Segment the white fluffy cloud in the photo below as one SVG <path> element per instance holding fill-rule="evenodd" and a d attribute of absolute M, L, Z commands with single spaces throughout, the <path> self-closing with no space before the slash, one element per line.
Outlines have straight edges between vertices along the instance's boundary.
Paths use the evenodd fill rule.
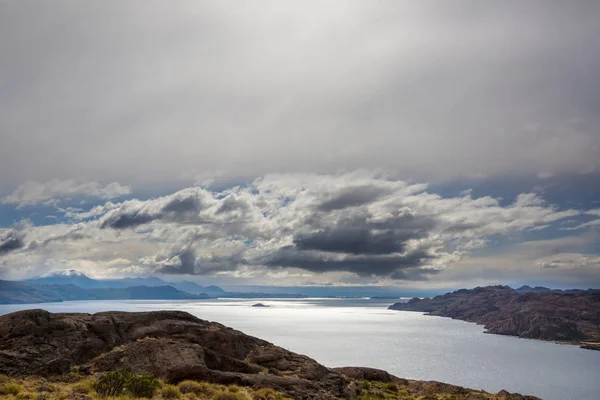
<path fill-rule="evenodd" d="M 298 174 L 264 176 L 247 185 L 214 192 L 202 187 L 187 188 L 168 195 L 146 200 L 135 199 L 96 207 L 88 211 L 69 212 L 70 217 L 81 222 L 44 227 L 29 226 L 22 234 L 19 248 L 9 242 L 3 264 L 12 267 L 38 259 L 55 266 L 60 258 L 71 268 L 79 259 L 102 270 L 94 275 L 104 275 L 107 268 L 114 272 L 120 269 L 161 273 L 241 277 L 274 274 L 322 276 L 339 274 L 360 279 L 422 280 L 436 275 L 468 256 L 472 250 L 484 247 L 489 238 L 538 228 L 543 229 L 554 222 L 581 214 L 575 210 L 557 210 L 536 194 L 520 194 L 512 204 L 504 205 L 492 197 L 472 197 L 468 191 L 457 197 L 445 197 L 427 192 L 427 185 L 410 183 L 367 171 L 330 175 Z"/>
<path fill-rule="evenodd" d="M 16 204 L 20 206 L 33 205 L 49 202 L 54 202 L 63 198 L 82 197 L 91 197 L 103 199 L 108 199 L 117 198 L 131 193 L 131 188 L 115 182 L 104 185 L 97 182 L 84 182 L 73 180 L 61 180 L 55 179 L 44 183 L 39 182 L 29 181 L 21 185 L 12 193 L 1 198 L 0 201 L 5 204 Z"/>

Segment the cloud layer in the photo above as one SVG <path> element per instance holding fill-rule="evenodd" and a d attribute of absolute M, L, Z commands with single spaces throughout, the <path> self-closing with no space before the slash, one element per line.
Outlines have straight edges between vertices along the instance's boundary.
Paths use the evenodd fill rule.
<path fill-rule="evenodd" d="M 0 181 L 4 192 L 23 182 L 76 178 L 161 186 L 219 169 L 227 176 L 253 177 L 275 172 L 332 172 L 362 168 L 391 168 L 402 178 L 435 181 L 468 176 L 517 175 L 551 176 L 569 173 L 598 173 L 600 147 L 598 74 L 600 62 L 598 14 L 599 1 L 510 1 L 476 4 L 467 0 L 422 2 L 392 0 L 372 2 L 262 1 L 260 6 L 227 2 L 182 1 L 176 6 L 159 1 L 105 1 L 92 5 L 60 0 L 31 7 L 17 1 L 3 3 L 0 18 L 0 53 L 4 55 L 0 72 Z"/>
<path fill-rule="evenodd" d="M 51 266 L 62 258 L 63 264 L 94 263 L 97 274 L 136 272 L 231 277 L 254 277 L 283 272 L 291 274 L 300 271 L 312 277 L 340 274 L 359 281 L 425 280 L 451 268 L 476 250 L 485 248 L 489 240 L 534 230 L 545 229 L 551 224 L 582 214 L 576 210 L 560 210 L 546 203 L 540 196 L 530 193 L 521 194 L 512 203 L 503 205 L 496 199 L 489 197 L 472 197 L 468 191 L 457 197 L 444 197 L 427 191 L 427 185 L 406 182 L 368 171 L 358 171 L 353 173 L 322 175 L 306 174 L 270 175 L 257 179 L 250 184 L 217 191 L 202 187 L 190 187 L 171 194 L 146 200 L 133 199 L 117 203 L 109 202 L 86 211 L 65 213 L 74 222 L 42 227 L 32 226 L 4 229 L 0 246 L 4 256 L 3 264 L 11 267 L 36 261 Z"/>

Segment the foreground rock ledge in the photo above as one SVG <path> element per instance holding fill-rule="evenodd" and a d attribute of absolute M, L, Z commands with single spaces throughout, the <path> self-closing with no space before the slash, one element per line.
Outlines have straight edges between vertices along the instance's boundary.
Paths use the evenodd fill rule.
<path fill-rule="evenodd" d="M 136 373 L 154 375 L 170 382 L 176 382 L 186 379 L 204 380 L 215 383 L 274 388 L 295 399 L 348 399 L 357 396 L 361 390 L 358 381 L 366 380 L 395 383 L 406 388 L 412 395 L 431 396 L 444 393 L 470 399 L 489 399 L 534 400 L 536 397 L 501 392 L 495 395 L 437 382 L 412 381 L 395 377 L 382 370 L 355 367 L 330 369 L 305 356 L 294 353 L 270 343 L 216 323 L 199 319 L 185 312 L 165 311 L 136 313 L 118 312 L 105 312 L 93 314 L 73 313 L 52 313 L 42 310 L 28 310 L 0 316 L 0 374 L 12 376 L 50 376 L 63 374 L 74 368 L 90 374 L 131 366 Z"/>

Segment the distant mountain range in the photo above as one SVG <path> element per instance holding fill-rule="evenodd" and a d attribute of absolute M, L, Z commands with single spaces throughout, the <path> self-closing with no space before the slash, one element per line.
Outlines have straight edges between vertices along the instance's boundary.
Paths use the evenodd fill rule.
<path fill-rule="evenodd" d="M 73 269 L 56 270 L 35 278 L 24 280 L 23 283 L 31 285 L 74 285 L 84 289 L 93 289 L 104 288 L 102 289 L 127 288 L 137 286 L 155 287 L 164 286 L 171 286 L 178 290 L 194 294 L 203 294 L 216 295 L 224 293 L 224 290 L 217 286 L 202 286 L 190 281 L 184 281 L 168 282 L 154 276 L 116 279 L 93 279 L 78 271 Z"/>
<path fill-rule="evenodd" d="M 207 294 L 191 294 L 177 289 L 171 286 L 156 286 L 152 287 L 144 286 L 135 286 L 124 288 L 91 288 L 85 289 L 75 285 L 69 284 L 35 285 L 26 284 L 22 282 L 4 281 L 0 280 L 0 304 L 21 304 L 32 303 L 55 302 L 79 300 L 178 300 L 205 299 L 211 297 Z"/>
<path fill-rule="evenodd" d="M 337 298 L 342 297 L 370 297 L 376 299 L 397 299 L 401 297 L 428 297 L 438 294 L 425 291 L 418 292 L 392 287 L 300 287 L 248 286 L 230 287 L 235 291 L 226 291 L 216 285 L 203 286 L 191 281 L 181 281 L 169 282 L 154 276 L 113 279 L 94 279 L 75 269 L 53 270 L 34 278 L 21 281 L 0 281 L 0 304 L 19 303 L 36 303 L 75 300 L 93 300 L 158 299 L 165 300 L 221 298 L 296 298 L 319 297 Z M 526 285 L 513 290 L 519 293 L 569 293 L 576 294 L 584 291 L 576 289 L 566 290 L 551 289 L 539 286 L 533 287 Z"/>
<path fill-rule="evenodd" d="M 21 281 L 6 281 L 0 280 L 0 304 L 18 304 L 69 301 L 80 300 L 140 300 L 149 299 L 164 300 L 203 299 L 220 297 L 235 298 L 290 298 L 307 297 L 300 294 L 288 293 L 228 292 L 217 286 L 202 286 L 194 282 L 186 281 L 168 282 L 154 276 L 116 279 L 93 279 L 74 269 L 52 271 L 37 277 Z"/>

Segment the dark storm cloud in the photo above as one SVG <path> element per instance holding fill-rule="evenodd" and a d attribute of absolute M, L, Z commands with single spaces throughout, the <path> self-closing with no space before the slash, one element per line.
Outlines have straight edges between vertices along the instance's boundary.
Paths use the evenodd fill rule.
<path fill-rule="evenodd" d="M 113 216 L 102 221 L 100 225 L 101 228 L 110 228 L 119 230 L 122 229 L 133 228 L 143 224 L 149 223 L 159 217 L 146 214 L 142 212 L 130 212 L 132 213 L 117 214 Z"/>
<path fill-rule="evenodd" d="M 218 214 L 225 214 L 230 213 L 236 211 L 246 211 L 249 207 L 247 203 L 241 200 L 233 195 L 229 195 L 224 199 L 219 207 L 216 212 Z"/>
<path fill-rule="evenodd" d="M 13 231 L 8 231 L 8 232 L 0 236 L 0 255 L 6 254 L 13 251 L 24 247 L 24 242 L 21 233 Z"/>
<path fill-rule="evenodd" d="M 360 276 L 391 276 L 404 269 L 413 269 L 421 267 L 425 263 L 433 258 L 431 255 L 424 251 L 418 251 L 410 254 L 402 255 L 388 255 L 384 256 L 370 255 L 350 256 L 339 259 L 323 253 L 311 251 L 299 251 L 292 246 L 283 248 L 266 257 L 262 262 L 265 265 L 271 267 L 292 267 L 301 268 L 313 272 L 320 273 L 336 271 L 346 271 L 355 273 Z"/>
<path fill-rule="evenodd" d="M 39 247 L 44 247 L 54 242 L 68 242 L 81 240 L 90 237 L 89 233 L 85 231 L 85 227 L 83 224 L 79 224 L 64 232 L 56 234 L 53 234 L 43 239 L 39 240 L 33 240 L 27 245 L 27 249 L 31 250 L 35 249 Z"/>
<path fill-rule="evenodd" d="M 380 254 L 399 253 L 404 251 L 407 240 L 424 236 L 416 232 L 398 232 L 393 230 L 377 231 L 373 231 L 367 228 L 359 228 L 339 229 L 333 228 L 325 231 L 321 231 L 308 234 L 299 234 L 294 237 L 293 241 L 295 246 L 300 250 L 317 250 L 329 252 L 347 253 L 354 254 Z"/>
<path fill-rule="evenodd" d="M 237 264 L 241 261 L 233 257 L 229 258 L 223 258 L 215 257 L 209 260 L 205 259 L 200 259 L 193 248 L 186 248 L 166 258 L 162 259 L 160 257 L 150 264 L 155 268 L 155 272 L 176 275 L 184 274 L 191 275 L 206 275 L 217 272 L 230 270 L 234 269 Z"/>
<path fill-rule="evenodd" d="M 200 202 L 197 198 L 193 197 L 185 197 L 183 198 L 175 198 L 173 199 L 163 206 L 161 211 L 165 213 L 172 213 L 176 214 L 181 213 L 196 213 L 200 212 L 202 206 Z"/>
<path fill-rule="evenodd" d="M 144 202 L 137 200 L 128 201 L 123 203 L 117 208 L 108 212 L 100 221 L 100 228 L 110 228 L 119 230 L 132 228 L 158 220 L 163 220 L 167 222 L 190 223 L 203 223 L 197 216 L 204 206 L 203 201 L 206 196 L 204 192 L 199 190 L 190 189 L 181 191 L 169 196 L 153 201 Z"/>
<path fill-rule="evenodd" d="M 317 209 L 326 212 L 364 205 L 371 203 L 383 196 L 390 193 L 390 190 L 386 188 L 380 188 L 373 186 L 361 186 L 355 187 L 347 188 L 338 193 L 337 193 L 327 200 L 318 205 Z"/>

